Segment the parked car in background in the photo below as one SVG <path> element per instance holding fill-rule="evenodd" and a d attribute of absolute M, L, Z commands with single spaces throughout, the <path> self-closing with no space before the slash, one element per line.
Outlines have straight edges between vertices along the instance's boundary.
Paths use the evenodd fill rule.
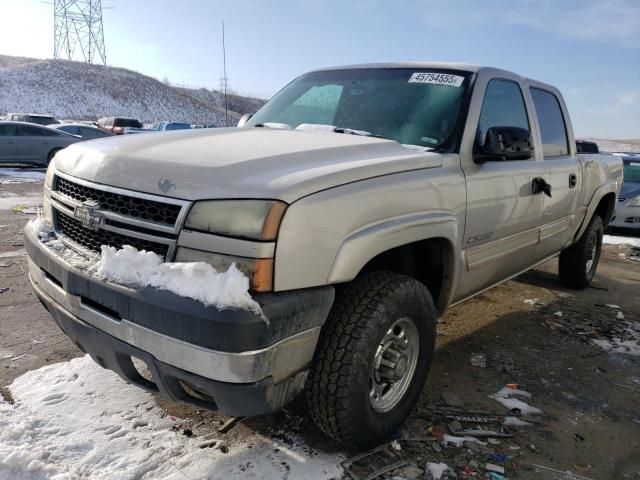
<path fill-rule="evenodd" d="M 160 131 L 181 130 L 190 129 L 192 128 L 190 124 L 181 122 L 162 121 L 164 122 L 156 122 L 149 126 L 148 130 Z"/>
<path fill-rule="evenodd" d="M 138 128 L 128 127 L 124 129 L 124 134 L 130 134 L 145 133 L 163 131 L 183 130 L 192 128 L 190 124 L 182 122 L 174 122 L 165 121 L 161 122 L 156 122 L 150 125 L 143 128 Z"/>
<path fill-rule="evenodd" d="M 73 135 L 81 137 L 84 140 L 113 136 L 113 133 L 108 132 L 99 128 L 98 128 L 84 124 L 71 123 L 69 124 L 59 124 L 49 125 L 49 127 Z"/>
<path fill-rule="evenodd" d="M 595 142 L 583 140 L 576 140 L 577 153 L 597 154 L 600 153 L 598 144 Z"/>
<path fill-rule="evenodd" d="M 79 137 L 60 131 L 39 125 L 30 123 L 6 121 L 0 121 L 0 163 L 22 163 L 46 166 L 57 152 L 71 144 L 81 141 Z"/>
<path fill-rule="evenodd" d="M 618 202 L 613 216 L 609 226 L 613 228 L 631 229 L 640 234 L 640 154 L 637 155 L 626 155 L 622 157 L 624 168 L 624 180 L 621 191 L 618 197 Z"/>
<path fill-rule="evenodd" d="M 11 121 L 31 123 L 40 125 L 45 126 L 55 124 L 60 124 L 61 122 L 53 116 L 49 115 L 36 114 L 10 113 L 3 119 L 6 121 Z"/>
<path fill-rule="evenodd" d="M 143 127 L 142 123 L 136 119 L 121 117 L 104 117 L 99 119 L 97 123 L 98 127 L 108 132 L 112 133 L 116 135 L 121 135 L 125 133 L 123 129 L 128 128 L 142 129 Z"/>

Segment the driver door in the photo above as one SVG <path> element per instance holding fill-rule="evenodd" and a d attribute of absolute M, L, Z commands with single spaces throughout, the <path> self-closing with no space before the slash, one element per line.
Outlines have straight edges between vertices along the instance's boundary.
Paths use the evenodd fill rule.
<path fill-rule="evenodd" d="M 539 227 L 543 210 L 543 197 L 532 193 L 532 180 L 544 172 L 543 162 L 536 158 L 522 160 L 474 162 L 472 151 L 462 157 L 462 165 L 466 181 L 467 197 L 466 225 L 462 241 L 463 265 L 458 288 L 457 300 L 467 297 L 509 277 L 536 263 L 538 256 Z M 533 139 L 532 122 L 519 81 L 494 77 L 488 81 L 483 98 L 475 138 L 476 146 L 485 139 L 487 130 L 491 127 L 516 127 L 528 130 Z"/>

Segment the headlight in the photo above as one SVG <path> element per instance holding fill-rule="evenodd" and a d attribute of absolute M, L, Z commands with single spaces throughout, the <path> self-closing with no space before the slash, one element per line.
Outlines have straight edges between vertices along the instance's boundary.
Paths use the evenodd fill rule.
<path fill-rule="evenodd" d="M 272 241 L 276 239 L 280 223 L 287 205 L 280 201 L 262 200 L 212 200 L 210 201 L 200 201 L 195 203 L 188 215 L 185 226 L 192 229 L 236 237 L 258 240 Z"/>
<path fill-rule="evenodd" d="M 628 206 L 636 207 L 640 207 L 640 196 L 637 196 L 637 197 L 629 202 Z"/>
<path fill-rule="evenodd" d="M 227 255 L 209 252 L 183 247 L 179 247 L 177 251 L 175 261 L 178 262 L 205 262 L 211 265 L 219 272 L 226 272 L 233 262 L 235 263 L 238 269 L 248 277 L 250 281 L 251 290 L 258 292 L 272 291 L 273 285 L 273 258 L 261 259 L 257 259 Z"/>
<path fill-rule="evenodd" d="M 49 164 L 46 174 L 45 179 L 45 184 L 48 188 L 52 188 L 53 180 L 55 171 L 54 160 L 52 160 Z"/>

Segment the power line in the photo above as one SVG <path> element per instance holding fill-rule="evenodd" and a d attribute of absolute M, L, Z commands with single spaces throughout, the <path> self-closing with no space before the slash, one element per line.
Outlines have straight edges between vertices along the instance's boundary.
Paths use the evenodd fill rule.
<path fill-rule="evenodd" d="M 106 53 L 104 40 L 102 14 L 102 0 L 54 0 L 54 58 L 65 58 L 69 60 L 80 58 L 88 63 L 100 63 L 106 66 Z"/>

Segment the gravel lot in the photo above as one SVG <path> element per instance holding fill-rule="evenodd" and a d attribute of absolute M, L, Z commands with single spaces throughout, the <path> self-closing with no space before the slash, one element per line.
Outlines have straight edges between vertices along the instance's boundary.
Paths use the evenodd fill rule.
<path fill-rule="evenodd" d="M 640 322 L 640 262 L 634 259 L 639 250 L 626 245 L 606 245 L 593 287 L 578 292 L 562 289 L 556 278 L 556 260 L 550 261 L 540 267 L 448 311 L 440 321 L 436 358 L 422 398 L 395 455 L 424 468 L 426 462 L 444 462 L 451 466 L 477 461 L 484 466 L 488 451 L 509 456 L 503 463 L 509 478 L 570 478 L 534 467 L 540 465 L 594 479 L 640 478 L 640 357 L 622 353 L 611 353 L 592 343 L 593 338 L 602 338 L 625 323 Z M 12 175 L 0 168 L 0 346 L 0 391 L 10 402 L 12 393 L 8 386 L 23 373 L 83 355 L 61 332 L 38 302 L 28 284 L 21 229 L 33 215 L 24 212 L 37 203 L 42 186 L 38 171 L 16 182 L 2 181 Z M 228 447 L 226 462 L 238 461 L 238 475 L 248 471 L 257 479 L 261 471 L 247 465 L 246 451 L 256 438 L 270 438 L 282 444 L 300 442 L 309 447 L 288 460 L 275 456 L 284 477 L 299 478 L 286 462 L 305 462 L 304 455 L 344 458 L 357 453 L 340 447 L 321 436 L 305 416 L 303 403 L 298 401 L 278 415 L 245 420 L 223 435 L 216 432 L 224 417 L 153 397 L 152 402 L 172 422 L 168 429 L 194 449 L 199 448 L 196 440 L 214 432 Z M 489 443 L 479 451 L 451 447 L 439 452 L 432 441 L 408 441 L 428 436 L 427 428 L 437 431 L 440 420 L 430 407 L 446 402 L 464 409 L 507 413 L 506 409 L 489 396 L 511 382 L 534 395 L 528 402 L 544 412 L 539 424 L 515 430 L 514 436 Z"/>

